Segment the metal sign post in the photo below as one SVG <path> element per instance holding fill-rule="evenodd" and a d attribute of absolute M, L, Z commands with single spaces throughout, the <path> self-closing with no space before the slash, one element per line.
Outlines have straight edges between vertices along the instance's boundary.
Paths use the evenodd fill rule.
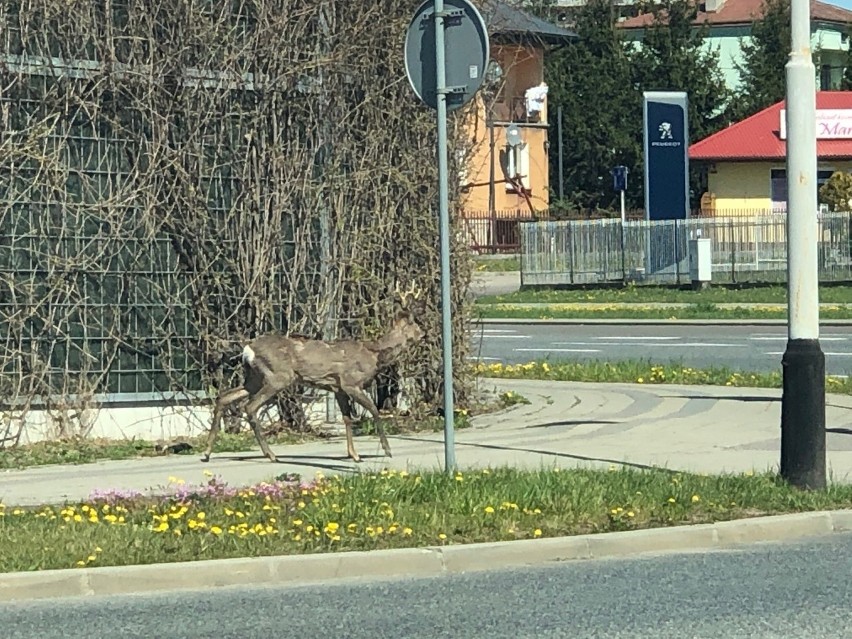
<path fill-rule="evenodd" d="M 489 47 L 486 26 L 477 9 L 467 0 L 427 0 L 417 9 L 408 29 L 405 46 L 406 74 L 417 96 L 427 105 L 437 110 L 437 137 L 441 270 L 442 340 L 443 349 L 445 469 L 451 473 L 456 469 L 454 443 L 454 408 L 453 387 L 449 204 L 448 185 L 447 113 L 468 103 L 482 83 L 489 58 Z"/>
<path fill-rule="evenodd" d="M 625 193 L 627 186 L 627 180 L 628 170 L 626 166 L 620 165 L 612 168 L 613 183 L 613 187 L 615 191 L 620 193 L 620 207 L 622 224 L 626 223 Z"/>

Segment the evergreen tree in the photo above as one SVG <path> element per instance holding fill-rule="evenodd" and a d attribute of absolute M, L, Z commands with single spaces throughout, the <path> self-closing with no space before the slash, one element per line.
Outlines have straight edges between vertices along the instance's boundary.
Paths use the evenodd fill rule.
<path fill-rule="evenodd" d="M 730 122 L 729 109 L 730 96 L 720 66 L 719 49 L 709 49 L 705 43 L 708 27 L 695 24 L 699 4 L 686 0 L 663 0 L 653 8 L 654 18 L 632 56 L 634 62 L 635 82 L 640 91 L 686 91 L 688 98 L 688 113 L 689 141 L 696 142 L 715 132 Z M 693 166 L 690 172 L 690 184 L 693 196 L 691 205 L 695 207 L 704 189 L 702 172 Z M 642 131 L 638 127 L 637 139 L 641 145 Z"/>
<path fill-rule="evenodd" d="M 849 47 L 844 62 L 844 72 L 841 81 L 840 89 L 846 91 L 852 90 L 852 47 Z M 852 39 L 852 29 L 851 27 L 847 33 L 847 37 Z"/>
<path fill-rule="evenodd" d="M 579 35 L 579 40 L 561 49 L 549 52 L 546 58 L 546 79 L 549 89 L 551 191 L 554 202 L 558 196 L 558 162 L 557 111 L 560 106 L 563 111 L 563 152 L 565 199 L 575 206 L 585 209 L 615 208 L 618 196 L 612 189 L 611 169 L 618 164 L 625 164 L 630 172 L 627 199 L 631 206 L 639 205 L 642 199 L 641 150 L 633 133 L 641 119 L 641 96 L 631 84 L 631 64 L 622 34 L 615 26 L 615 12 L 611 0 L 591 0 L 578 13 L 573 28 Z"/>
<path fill-rule="evenodd" d="M 753 23 L 751 40 L 741 42 L 742 62 L 736 64 L 740 78 L 734 115 L 737 120 L 747 117 L 785 98 L 786 86 L 785 66 L 788 60 L 791 42 L 790 0 L 764 0 L 761 8 L 762 17 Z"/>
<path fill-rule="evenodd" d="M 653 7 L 654 20 L 646 31 L 641 43 L 634 53 L 636 80 L 642 91 L 667 90 L 684 91 L 688 94 L 689 110 L 689 135 L 691 141 L 698 141 L 730 122 L 727 111 L 730 97 L 720 66 L 719 51 L 706 46 L 707 27 L 695 24 L 699 4 L 686 0 L 664 0 Z"/>

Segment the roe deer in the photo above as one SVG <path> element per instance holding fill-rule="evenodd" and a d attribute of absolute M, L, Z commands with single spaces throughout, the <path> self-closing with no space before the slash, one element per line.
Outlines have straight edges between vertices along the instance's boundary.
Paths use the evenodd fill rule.
<path fill-rule="evenodd" d="M 207 446 L 201 461 L 208 461 L 221 424 L 223 410 L 229 405 L 245 398 L 250 398 L 245 408 L 248 420 L 264 455 L 272 461 L 276 461 L 276 457 L 263 437 L 256 413 L 265 404 L 296 382 L 334 393 L 345 424 L 348 456 L 357 463 L 360 459 L 353 442 L 351 400 L 363 406 L 374 418 L 379 439 L 386 456 L 391 457 L 391 451 L 375 404 L 364 390 L 381 369 L 395 362 L 410 343 L 420 341 L 425 333 L 418 325 L 411 310 L 405 305 L 398 313 L 390 329 L 378 339 L 365 341 L 352 340 L 324 341 L 301 337 L 290 337 L 278 334 L 263 335 L 244 347 L 243 353 L 244 381 L 242 386 L 222 393 L 216 401 Z"/>

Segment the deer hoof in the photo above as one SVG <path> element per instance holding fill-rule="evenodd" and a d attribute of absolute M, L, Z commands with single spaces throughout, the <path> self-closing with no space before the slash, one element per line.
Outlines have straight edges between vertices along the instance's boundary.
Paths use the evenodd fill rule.
<path fill-rule="evenodd" d="M 210 458 L 210 454 L 208 453 L 206 453 L 202 455 L 200 459 L 201 462 L 205 463 L 209 462 Z"/>

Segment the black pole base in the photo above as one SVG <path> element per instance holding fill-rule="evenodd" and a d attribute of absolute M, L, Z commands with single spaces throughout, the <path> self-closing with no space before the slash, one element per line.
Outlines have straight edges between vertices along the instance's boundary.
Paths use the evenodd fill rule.
<path fill-rule="evenodd" d="M 798 488 L 812 490 L 826 487 L 825 387 L 825 358 L 817 339 L 788 340 L 785 353 L 782 358 L 783 384 L 781 430 L 781 458 L 780 471 L 782 478 Z"/>

